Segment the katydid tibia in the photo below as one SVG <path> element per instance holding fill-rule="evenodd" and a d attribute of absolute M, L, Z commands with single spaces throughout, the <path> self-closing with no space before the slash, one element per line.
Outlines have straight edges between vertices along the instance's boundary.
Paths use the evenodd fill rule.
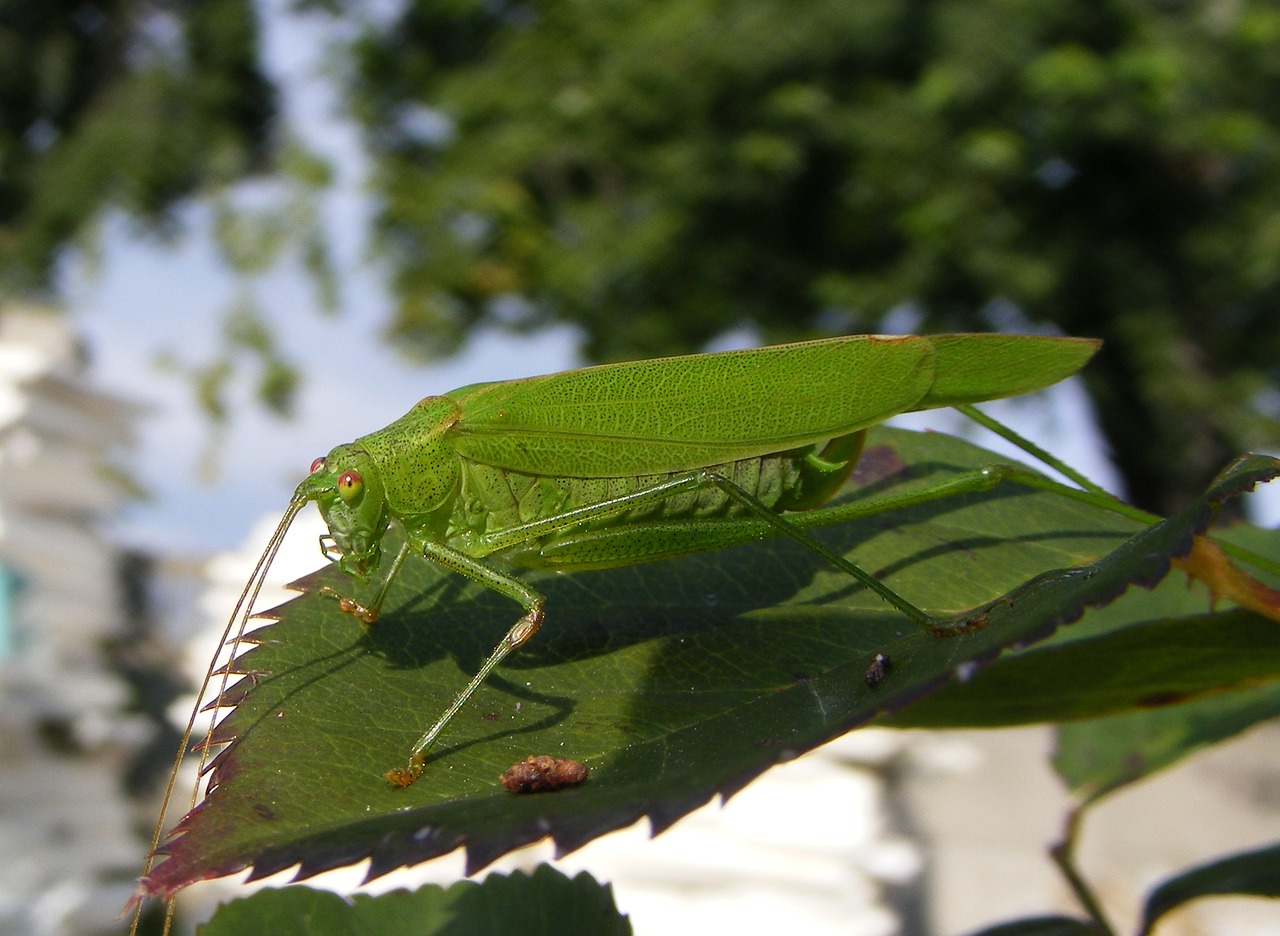
<path fill-rule="evenodd" d="M 233 655 L 267 571 L 292 521 L 307 503 L 316 501 L 329 529 L 321 550 L 351 576 L 365 583 L 385 567 L 367 604 L 333 593 L 343 607 L 373 626 L 388 590 L 408 556 L 424 557 L 513 599 L 524 612 L 454 701 L 409 751 L 407 764 L 386 772 L 387 779 L 403 787 L 422 775 L 427 750 L 495 666 L 536 632 L 544 617 L 543 596 L 498 566 L 574 570 L 614 567 L 687 555 L 774 535 L 788 535 L 813 549 L 924 628 L 939 623 L 863 570 L 810 537 L 804 530 L 884 509 L 991 486 L 1003 477 L 1063 487 L 1027 470 L 998 467 L 870 508 L 857 502 L 823 507 L 844 483 L 859 458 L 866 429 L 903 412 L 968 404 L 1040 390 L 1079 371 L 1100 345 L 1091 339 L 965 333 L 941 336 L 853 336 L 761 348 L 598 366 L 528 379 L 479 384 L 424 399 L 394 423 L 315 459 L 253 571 L 227 624 L 222 645 L 234 628 Z M 405 544 L 393 557 L 382 556 L 381 541 L 392 523 L 403 528 Z"/>

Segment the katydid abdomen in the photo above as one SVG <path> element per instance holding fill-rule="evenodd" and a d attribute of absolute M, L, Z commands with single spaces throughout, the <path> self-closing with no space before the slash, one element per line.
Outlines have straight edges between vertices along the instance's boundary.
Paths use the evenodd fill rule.
<path fill-rule="evenodd" d="M 560 478 L 516 472 L 462 460 L 461 486 L 448 536 L 449 542 L 476 558 L 493 555 L 524 568 L 553 568 L 563 571 L 613 567 L 685 555 L 723 544 L 724 529 L 753 514 L 742 497 L 728 494 L 728 485 L 774 512 L 806 510 L 826 502 L 843 485 L 857 461 L 866 432 L 860 431 L 822 444 L 705 467 L 697 472 L 681 471 L 631 477 L 595 478 Z M 611 502 L 634 504 L 636 496 L 688 478 L 689 487 L 549 534 L 494 550 L 488 540 L 550 516 L 557 516 Z M 727 486 L 696 482 L 702 476 L 714 476 L 727 482 Z M 751 539 L 771 534 L 767 526 Z"/>

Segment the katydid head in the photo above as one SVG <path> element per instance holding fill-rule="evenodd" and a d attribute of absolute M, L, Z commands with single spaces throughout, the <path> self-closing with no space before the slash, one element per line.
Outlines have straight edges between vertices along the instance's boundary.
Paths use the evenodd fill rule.
<path fill-rule="evenodd" d="M 335 447 L 326 457 L 313 461 L 310 476 L 299 486 L 298 495 L 315 501 L 328 527 L 337 563 L 342 570 L 362 580 L 378 568 L 381 558 L 381 541 L 389 521 L 385 495 L 376 462 L 366 453 L 352 444 Z"/>

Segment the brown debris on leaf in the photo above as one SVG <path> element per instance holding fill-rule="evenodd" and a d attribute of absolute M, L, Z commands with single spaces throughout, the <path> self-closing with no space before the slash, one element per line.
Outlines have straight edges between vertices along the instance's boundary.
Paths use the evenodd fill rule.
<path fill-rule="evenodd" d="M 1204 536 L 1195 536 L 1191 552 L 1186 557 L 1173 559 L 1172 563 L 1189 577 L 1200 580 L 1209 587 L 1212 603 L 1225 598 L 1247 609 L 1276 621 L 1280 621 L 1280 592 L 1263 584 L 1235 565 L 1218 545 Z"/>
<path fill-rule="evenodd" d="M 579 784 L 587 779 L 588 769 L 585 764 L 575 760 L 556 758 L 546 755 L 531 755 L 514 764 L 499 778 L 510 793 L 520 794 L 554 790 Z"/>

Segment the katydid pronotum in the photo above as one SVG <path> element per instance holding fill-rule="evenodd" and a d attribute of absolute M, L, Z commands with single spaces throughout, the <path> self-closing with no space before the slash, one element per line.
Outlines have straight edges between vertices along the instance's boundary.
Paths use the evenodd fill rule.
<path fill-rule="evenodd" d="M 866 429 L 900 413 L 955 405 L 979 419 L 969 404 L 1040 390 L 1078 371 L 1099 347 L 1092 339 L 964 333 L 940 336 L 853 336 L 762 348 L 598 366 L 528 379 L 478 384 L 420 401 L 403 418 L 315 460 L 269 540 L 228 620 L 219 650 L 232 632 L 233 656 L 267 572 L 295 516 L 315 500 L 328 526 L 322 552 L 358 581 L 365 582 L 385 564 L 380 542 L 393 522 L 406 537 L 367 604 L 330 591 L 344 609 L 373 626 L 389 588 L 407 557 L 424 557 L 512 599 L 524 612 L 458 696 L 411 748 L 406 764 L 387 771 L 386 780 L 403 787 L 422 776 L 427 750 L 492 670 L 536 632 L 544 619 L 543 597 L 523 581 L 486 561 L 493 557 L 508 566 L 566 571 L 622 566 L 718 549 L 766 536 L 788 535 L 809 547 L 924 628 L 940 623 L 804 531 L 881 510 L 991 487 L 1003 479 L 1070 490 L 1029 470 L 998 466 L 962 475 L 939 487 L 873 506 L 853 502 L 822 506 L 841 488 L 859 458 Z M 175 775 L 192 732 L 193 712 L 174 769 Z M 202 698 L 212 679 L 212 663 L 199 693 Z"/>

